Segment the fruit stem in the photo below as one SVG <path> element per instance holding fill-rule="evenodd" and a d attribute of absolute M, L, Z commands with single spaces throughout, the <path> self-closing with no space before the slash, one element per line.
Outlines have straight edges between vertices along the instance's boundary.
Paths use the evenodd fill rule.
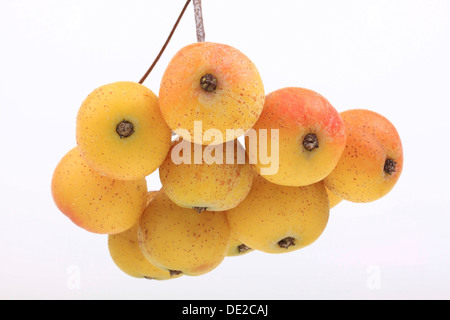
<path fill-rule="evenodd" d="M 138 83 L 143 84 L 156 65 L 159 60 L 167 47 L 169 43 L 185 12 L 187 8 L 191 1 L 192 0 L 187 0 L 185 5 L 174 26 L 172 29 L 170 34 L 158 55 L 150 67 L 145 74 Z"/>
<path fill-rule="evenodd" d="M 205 32 L 203 20 L 202 9 L 201 0 L 193 0 L 194 5 L 195 17 L 196 25 L 197 37 L 197 41 L 200 42 L 204 42 L 205 40 Z"/>

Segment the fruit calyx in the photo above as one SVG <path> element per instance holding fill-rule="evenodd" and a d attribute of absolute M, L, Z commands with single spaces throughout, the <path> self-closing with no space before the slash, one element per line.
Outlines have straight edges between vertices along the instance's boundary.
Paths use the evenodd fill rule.
<path fill-rule="evenodd" d="M 319 144 L 318 140 L 317 135 L 313 133 L 309 133 L 304 137 L 303 144 L 304 148 L 309 151 L 313 151 L 314 149 L 319 148 Z"/>
<path fill-rule="evenodd" d="M 116 131 L 119 136 L 121 139 L 130 137 L 135 131 L 134 130 L 134 125 L 130 122 L 126 120 L 124 120 L 118 124 L 116 128 Z"/>
<path fill-rule="evenodd" d="M 202 213 L 206 211 L 207 209 L 207 207 L 193 207 L 192 209 L 196 210 L 198 213 Z"/>
<path fill-rule="evenodd" d="M 287 249 L 292 246 L 295 246 L 295 239 L 291 237 L 286 237 L 278 242 L 278 246 L 281 248 L 283 248 Z"/>
<path fill-rule="evenodd" d="M 203 76 L 200 81 L 200 84 L 203 90 L 207 92 L 213 92 L 216 90 L 218 82 L 216 77 L 214 75 L 210 74 L 207 74 Z"/>
<path fill-rule="evenodd" d="M 385 173 L 390 175 L 395 172 L 396 172 L 396 164 L 398 163 L 391 159 L 387 159 L 385 162 L 384 167 L 384 171 Z"/>
<path fill-rule="evenodd" d="M 181 272 L 183 271 L 173 270 L 168 270 L 170 274 L 171 277 L 177 276 L 183 273 Z"/>
<path fill-rule="evenodd" d="M 252 249 L 251 248 L 244 244 L 242 244 L 237 247 L 239 253 L 243 253 L 248 251 Z"/>

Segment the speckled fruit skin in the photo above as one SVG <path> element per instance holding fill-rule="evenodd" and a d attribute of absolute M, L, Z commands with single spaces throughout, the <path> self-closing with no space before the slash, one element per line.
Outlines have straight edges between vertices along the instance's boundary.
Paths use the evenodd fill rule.
<path fill-rule="evenodd" d="M 253 180 L 253 169 L 247 158 L 243 164 L 238 164 L 238 150 L 246 157 L 245 149 L 237 140 L 227 143 L 230 145 L 234 142 L 234 148 L 227 151 L 225 146 L 221 145 L 223 152 L 222 163 L 213 163 L 209 164 L 204 161 L 206 160 L 202 155 L 201 164 L 195 164 L 194 159 L 195 145 L 185 140 L 175 141 L 166 159 L 159 169 L 160 179 L 164 190 L 171 200 L 180 206 L 187 208 L 207 208 L 208 211 L 223 211 L 236 207 L 239 203 L 243 201 L 250 191 Z M 191 150 L 191 164 L 175 164 L 172 159 L 171 153 L 174 148 L 183 146 L 181 145 L 188 145 Z M 228 151 L 230 155 L 234 152 L 233 163 L 226 163 L 226 155 Z M 203 155 L 207 146 L 203 145 L 200 149 Z"/>
<path fill-rule="evenodd" d="M 273 184 L 259 175 L 255 175 L 252 189 L 247 198 L 237 207 L 226 212 L 232 234 L 235 233 L 240 240 L 253 249 L 269 253 L 282 253 L 289 252 L 303 248 L 315 242 L 324 231 L 329 219 L 329 205 L 327 193 L 322 182 L 302 187 L 292 187 Z M 295 245 L 285 248 L 279 247 L 278 242 L 288 237 L 295 238 Z"/>
<path fill-rule="evenodd" d="M 327 188 L 326 188 L 329 200 L 330 205 L 330 209 L 333 208 L 343 201 L 343 199 L 334 193 L 332 192 Z"/>
<path fill-rule="evenodd" d="M 194 121 L 202 121 L 202 135 L 209 129 L 216 129 L 221 131 L 224 138 L 223 143 L 232 139 L 226 139 L 226 130 L 231 129 L 235 130 L 240 129 L 244 132 L 251 128 L 257 120 L 262 110 L 265 97 L 263 82 L 259 73 L 253 62 L 240 51 L 228 45 L 209 42 L 202 42 L 188 45 L 180 50 L 171 60 L 162 78 L 159 94 L 161 111 L 168 125 L 184 139 L 195 143 L 205 143 L 194 139 Z M 205 91 L 200 84 L 202 77 L 208 74 L 213 74 L 217 79 L 217 88 L 212 92 Z M 180 128 L 188 130 L 190 134 L 176 131 Z"/>
<path fill-rule="evenodd" d="M 158 97 L 149 89 L 138 83 L 121 81 L 101 86 L 88 95 L 79 110 L 77 118 L 76 131 L 77 144 L 85 160 L 93 169 L 102 174 L 118 180 L 136 180 L 148 176 L 158 168 L 164 160 L 170 147 L 171 141 L 171 131 L 162 117 L 159 106 Z M 130 136 L 122 139 L 116 131 L 117 125 L 125 120 L 133 123 L 135 132 Z"/>
<path fill-rule="evenodd" d="M 132 277 L 159 280 L 165 280 L 177 278 L 182 275 L 171 275 L 169 271 L 164 269 L 159 268 L 150 263 L 143 255 L 139 245 L 137 234 L 138 227 L 137 224 L 135 226 L 121 233 L 108 236 L 108 247 L 111 258 L 117 267 L 126 274 Z"/>
<path fill-rule="evenodd" d="M 403 150 L 400 137 L 394 125 L 385 117 L 375 112 L 364 109 L 353 109 L 342 112 L 341 116 L 345 124 L 347 132 L 347 145 L 339 162 L 331 174 L 324 180 L 326 187 L 345 200 L 358 203 L 368 203 L 382 198 L 392 190 L 401 175 L 403 167 Z M 383 170 L 387 158 L 396 161 L 395 172 L 388 174 Z"/>
<path fill-rule="evenodd" d="M 257 171 L 272 183 L 288 186 L 303 186 L 319 182 L 325 178 L 335 167 L 345 147 L 346 135 L 344 124 L 337 110 L 321 95 L 311 90 L 294 87 L 287 87 L 275 91 L 266 96 L 263 112 L 253 128 L 257 134 L 258 151 L 260 147 L 260 130 L 267 130 L 267 142 L 271 140 L 271 129 L 279 129 L 279 171 L 274 174 L 264 174 L 260 168 L 270 167 L 260 162 L 260 158 L 254 154 L 250 154 L 250 161 L 255 164 Z M 319 147 L 311 151 L 304 148 L 303 143 L 305 136 L 311 133 L 315 134 L 318 138 Z M 250 141 L 246 138 L 246 144 Z"/>
<path fill-rule="evenodd" d="M 104 234 L 114 234 L 122 232 L 130 228 L 137 223 L 145 208 L 147 199 L 147 184 L 145 179 L 133 181 L 121 181 L 102 176 L 89 167 L 81 156 L 78 148 L 74 148 L 64 156 L 55 169 L 52 180 L 51 189 L 54 201 L 58 208 L 74 223 L 84 229 L 93 233 Z"/>
<path fill-rule="evenodd" d="M 156 266 L 168 270 L 179 271 L 188 276 L 198 276 L 209 272 L 218 267 L 226 255 L 230 238 L 230 231 L 225 214 L 220 212 L 205 212 L 201 214 L 194 210 L 180 207 L 171 201 L 161 189 L 151 202 L 140 219 L 138 226 L 138 238 L 142 252 L 149 261 Z"/>

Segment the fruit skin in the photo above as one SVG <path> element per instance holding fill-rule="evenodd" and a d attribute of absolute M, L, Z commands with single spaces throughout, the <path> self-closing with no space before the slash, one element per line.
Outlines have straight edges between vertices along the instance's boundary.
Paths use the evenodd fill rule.
<path fill-rule="evenodd" d="M 171 130 L 164 121 L 160 111 L 158 97 L 149 89 L 138 83 L 123 81 L 101 86 L 88 95 L 82 104 L 77 115 L 76 132 L 77 144 L 85 160 L 93 169 L 102 174 L 118 180 L 136 180 L 148 176 L 158 168 L 164 160 L 170 147 L 171 141 Z M 123 138 L 116 132 L 117 126 L 124 120 L 131 122 L 135 128 L 131 136 Z"/>
<path fill-rule="evenodd" d="M 74 223 L 84 229 L 93 233 L 104 234 L 114 234 L 122 232 L 130 228 L 137 223 L 145 208 L 147 197 L 147 184 L 145 179 L 133 181 L 119 181 L 100 175 L 87 165 L 76 147 L 67 153 L 58 164 L 53 174 L 51 188 L 53 198 L 57 207 Z"/>
<path fill-rule="evenodd" d="M 269 145 L 267 149 L 271 151 L 271 129 L 279 129 L 279 165 L 278 172 L 267 174 L 261 170 L 267 167 L 256 153 L 249 153 L 250 162 L 255 164 L 257 171 L 272 183 L 288 186 L 303 186 L 319 182 L 325 178 L 335 167 L 345 147 L 346 135 L 344 124 L 337 110 L 321 95 L 311 90 L 295 87 L 287 87 L 275 91 L 267 95 L 263 111 L 253 128 L 257 137 L 257 151 L 261 148 L 261 130 L 267 130 L 267 141 Z M 318 139 L 319 147 L 309 151 L 304 147 L 303 142 L 307 134 L 315 134 Z M 251 136 L 247 134 L 246 141 L 247 150 L 250 150 L 248 146 Z"/>
<path fill-rule="evenodd" d="M 302 187 L 292 187 L 273 184 L 259 175 L 255 175 L 252 189 L 247 198 L 236 208 L 227 211 L 227 216 L 232 234 L 235 233 L 240 240 L 253 249 L 269 253 L 282 253 L 289 252 L 303 248 L 315 242 L 323 232 L 328 222 L 329 216 L 329 205 L 327 193 L 322 182 Z M 279 241 L 290 237 L 294 239 L 295 245 L 285 248 L 279 246 Z"/>
<path fill-rule="evenodd" d="M 343 199 L 334 193 L 332 192 L 327 188 L 326 189 L 328 196 L 330 205 L 330 209 L 333 208 L 343 201 Z"/>
<path fill-rule="evenodd" d="M 171 200 L 181 207 L 190 208 L 205 208 L 209 211 L 224 211 L 236 207 L 239 203 L 243 201 L 250 191 L 253 180 L 253 168 L 246 157 L 245 150 L 237 139 L 228 143 L 228 148 L 224 145 L 215 145 L 223 150 L 223 157 L 216 153 L 216 160 L 221 161 L 208 164 L 210 153 L 205 145 L 201 146 L 201 164 L 195 164 L 195 154 L 196 146 L 188 141 L 182 140 L 180 141 L 174 141 L 173 145 L 166 159 L 159 169 L 160 179 L 165 192 Z M 181 149 L 191 151 L 189 164 L 184 163 L 176 164 L 172 158 L 172 151 L 176 152 Z M 244 155 L 244 161 L 238 163 L 238 154 Z M 228 153 L 233 162 L 228 164 L 226 159 Z"/>
<path fill-rule="evenodd" d="M 149 191 L 148 190 L 147 195 L 146 208 L 157 194 L 159 192 L 157 191 Z"/>
<path fill-rule="evenodd" d="M 166 69 L 161 82 L 159 94 L 161 110 L 164 118 L 169 126 L 184 139 L 193 142 L 206 144 L 210 142 L 194 140 L 194 121 L 202 121 L 202 137 L 208 129 L 216 129 L 222 131 L 223 143 L 238 137 L 226 138 L 226 129 L 241 130 L 241 136 L 254 125 L 262 111 L 265 97 L 265 93 L 262 79 L 254 63 L 240 51 L 228 45 L 209 42 L 202 42 L 188 45 L 180 50 L 172 59 Z M 210 73 L 217 78 L 217 88 L 211 92 L 205 91 L 200 84 L 202 77 Z M 176 130 L 180 128 L 187 130 L 187 132 Z"/>
<path fill-rule="evenodd" d="M 403 149 L 400 137 L 394 125 L 385 117 L 373 111 L 365 109 L 351 109 L 341 113 L 347 132 L 347 145 L 339 162 L 336 167 L 324 181 L 327 188 L 345 200 L 358 203 L 368 203 L 382 198 L 392 190 L 401 175 L 403 167 Z M 387 159 L 395 160 L 395 172 L 388 174 L 383 170 Z"/>
<path fill-rule="evenodd" d="M 171 201 L 162 189 L 160 190 L 145 211 L 138 224 L 138 238 L 141 250 L 146 258 L 156 266 L 167 270 L 178 271 L 189 276 L 196 276 L 204 274 L 213 270 L 224 260 L 227 251 L 230 238 L 230 231 L 225 214 L 220 212 L 205 212 L 201 214 L 194 210 L 180 207 Z"/>
<path fill-rule="evenodd" d="M 171 275 L 169 271 L 157 267 L 153 265 L 145 258 L 140 249 L 137 234 L 138 224 L 121 233 L 108 236 L 108 247 L 111 258 L 118 268 L 131 277 L 159 280 L 165 280 L 177 278 L 182 275 Z"/>

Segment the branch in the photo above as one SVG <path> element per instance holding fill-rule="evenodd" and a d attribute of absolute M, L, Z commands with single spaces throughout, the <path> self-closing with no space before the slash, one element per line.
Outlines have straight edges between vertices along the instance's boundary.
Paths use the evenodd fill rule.
<path fill-rule="evenodd" d="M 179 23 L 187 8 L 191 1 L 192 0 L 187 0 L 185 5 L 174 26 L 170 34 L 165 43 L 154 62 L 153 63 L 145 74 L 141 79 L 139 82 L 140 84 L 144 84 L 143 83 L 156 65 L 165 50 L 171 39 Z"/>
<path fill-rule="evenodd" d="M 205 33 L 203 20 L 202 9 L 201 0 L 193 0 L 194 5 L 195 17 L 196 25 L 197 37 L 197 41 L 200 42 L 204 42 L 205 40 Z"/>

